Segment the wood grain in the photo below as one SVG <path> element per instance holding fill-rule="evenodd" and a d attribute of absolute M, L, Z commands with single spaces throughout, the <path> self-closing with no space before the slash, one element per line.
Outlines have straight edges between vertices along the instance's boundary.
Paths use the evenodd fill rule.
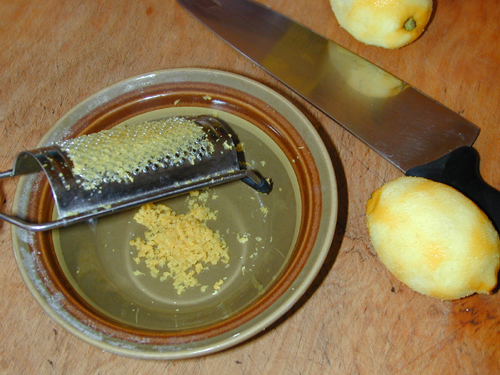
<path fill-rule="evenodd" d="M 3 256 L 0 262 L 0 335 L 0 374 L 157 374 L 405 374 L 495 374 L 500 370 L 500 298 L 498 293 L 488 296 L 473 296 L 459 301 L 443 302 L 417 294 L 398 282 L 374 256 L 366 231 L 364 215 L 365 204 L 372 191 L 402 174 L 339 126 L 284 87 L 210 33 L 172 0 L 131 1 L 127 0 L 62 1 L 50 0 L 3 0 L 0 6 L 0 171 L 10 169 L 15 155 L 21 150 L 33 148 L 58 118 L 87 96 L 119 80 L 153 70 L 180 67 L 216 68 L 244 75 L 263 83 L 286 96 L 302 110 L 318 130 L 329 150 L 338 177 L 340 206 L 339 223 L 329 256 L 313 286 L 294 308 L 265 332 L 239 346 L 211 356 L 177 361 L 146 361 L 122 357 L 99 350 L 77 339 L 52 322 L 30 295 L 20 276 L 13 256 L 9 224 L 0 223 L 0 245 Z M 495 1 L 437 0 L 432 20 L 426 32 L 413 44 L 395 51 L 362 45 L 338 26 L 327 0 L 260 0 L 379 65 L 466 117 L 483 129 L 475 145 L 482 157 L 481 170 L 486 180 L 498 189 L 500 185 L 500 126 L 500 49 L 498 44 L 500 9 Z M 16 185 L 15 179 L 0 182 L 0 210 L 10 212 Z"/>

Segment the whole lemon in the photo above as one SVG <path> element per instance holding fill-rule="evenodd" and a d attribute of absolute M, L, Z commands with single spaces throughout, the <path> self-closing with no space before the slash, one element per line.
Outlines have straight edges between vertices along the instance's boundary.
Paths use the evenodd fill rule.
<path fill-rule="evenodd" d="M 500 267 L 500 237 L 487 215 L 467 197 L 450 186 L 419 177 L 401 177 L 387 183 L 373 193 L 367 204 L 367 226 L 372 244 L 380 260 L 395 277 L 415 291 L 433 297 L 445 300 L 458 299 L 476 293 L 489 294 L 497 286 L 497 277 Z"/>
<path fill-rule="evenodd" d="M 395 49 L 411 43 L 421 35 L 429 21 L 432 11 L 432 0 L 330 0 L 333 11 L 340 25 L 358 40 L 366 44 L 378 46 L 390 49 Z"/>

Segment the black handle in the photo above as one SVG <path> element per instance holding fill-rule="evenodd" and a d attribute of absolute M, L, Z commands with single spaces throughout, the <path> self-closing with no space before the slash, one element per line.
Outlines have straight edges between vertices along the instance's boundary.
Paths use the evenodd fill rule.
<path fill-rule="evenodd" d="M 471 147 L 465 146 L 457 149 L 435 161 L 408 170 L 406 176 L 422 177 L 446 184 L 461 192 L 474 202 L 479 208 L 483 210 L 490 219 L 497 230 L 500 231 L 500 192 L 486 183 L 482 178 L 479 171 L 479 156 L 476 150 Z"/>

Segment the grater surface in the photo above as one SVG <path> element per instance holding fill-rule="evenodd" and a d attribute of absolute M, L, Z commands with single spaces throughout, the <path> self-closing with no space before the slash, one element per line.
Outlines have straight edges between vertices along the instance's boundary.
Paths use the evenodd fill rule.
<path fill-rule="evenodd" d="M 180 117 L 174 117 L 155 121 L 150 121 L 139 124 L 122 124 L 110 129 L 57 143 L 72 162 L 73 174 L 81 179 L 80 183 L 87 190 L 99 188 L 104 184 L 112 181 L 121 182 L 133 182 L 135 178 L 145 172 L 188 162 L 194 166 L 195 161 L 211 155 L 214 151 L 214 146 L 209 138 L 207 129 L 199 125 L 192 119 Z"/>

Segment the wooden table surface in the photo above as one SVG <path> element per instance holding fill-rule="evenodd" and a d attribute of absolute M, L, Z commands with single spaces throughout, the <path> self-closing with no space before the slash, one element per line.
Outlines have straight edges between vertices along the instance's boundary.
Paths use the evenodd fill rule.
<path fill-rule="evenodd" d="M 153 70 L 183 67 L 215 68 L 243 75 L 269 86 L 295 103 L 313 123 L 329 147 L 339 186 L 339 223 L 330 254 L 313 286 L 294 308 L 274 325 L 258 336 L 229 350 L 205 357 L 172 361 L 137 360 L 105 352 L 75 338 L 51 320 L 32 297 L 22 280 L 13 255 L 9 223 L 0 223 L 0 249 L 3 255 L 0 261 L 0 374 L 7 374 L 294 374 L 492 374 L 500 372 L 500 295 L 474 296 L 457 301 L 445 302 L 415 293 L 396 280 L 377 259 L 372 250 L 365 225 L 365 203 L 374 189 L 403 174 L 339 126 L 222 42 L 187 13 L 173 0 L 132 1 L 128 0 L 1 0 L 0 8 L 0 171 L 11 169 L 17 152 L 33 148 L 60 117 L 87 96 L 119 80 Z M 481 172 L 490 185 L 500 188 L 500 43 L 500 9 L 496 0 L 435 0 L 435 11 L 428 29 L 421 38 L 409 46 L 393 51 L 362 45 L 338 26 L 327 0 L 259 0 L 267 5 L 293 18 L 370 60 L 466 117 L 482 129 L 475 146 L 482 157 Z M 16 185 L 15 178 L 0 183 L 0 209 L 10 213 Z"/>

